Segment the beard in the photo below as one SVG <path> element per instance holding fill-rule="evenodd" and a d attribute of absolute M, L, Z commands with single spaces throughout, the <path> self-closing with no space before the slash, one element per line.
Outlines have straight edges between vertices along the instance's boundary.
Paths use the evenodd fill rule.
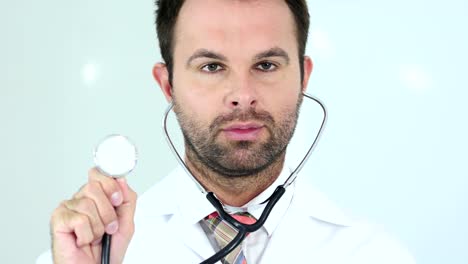
<path fill-rule="evenodd" d="M 209 125 L 205 125 L 178 104 L 176 98 L 174 98 L 174 109 L 183 134 L 188 158 L 193 162 L 197 163 L 214 172 L 225 177 L 232 178 L 249 176 L 257 174 L 268 168 L 278 160 L 285 152 L 288 144 L 293 136 L 299 114 L 299 110 L 304 96 L 300 93 L 295 108 L 291 109 L 284 109 L 279 119 L 275 120 L 271 114 L 266 111 L 257 111 L 253 108 L 244 111 L 237 109 L 230 114 L 218 116 Z M 258 140 L 254 141 L 231 141 L 219 142 L 219 135 L 224 124 L 234 121 L 244 122 L 247 121 L 254 121 L 262 123 L 267 131 L 267 139 L 263 141 Z"/>

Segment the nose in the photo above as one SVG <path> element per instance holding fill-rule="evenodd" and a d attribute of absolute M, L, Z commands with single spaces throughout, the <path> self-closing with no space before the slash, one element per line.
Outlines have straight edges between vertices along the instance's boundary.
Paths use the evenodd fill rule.
<path fill-rule="evenodd" d="M 231 88 L 228 94 L 225 99 L 225 103 L 227 104 L 227 107 L 233 110 L 239 109 L 240 110 L 246 110 L 250 108 L 255 108 L 257 104 L 258 100 L 258 95 L 255 86 L 254 81 L 250 80 L 248 76 L 234 79 L 232 82 Z"/>

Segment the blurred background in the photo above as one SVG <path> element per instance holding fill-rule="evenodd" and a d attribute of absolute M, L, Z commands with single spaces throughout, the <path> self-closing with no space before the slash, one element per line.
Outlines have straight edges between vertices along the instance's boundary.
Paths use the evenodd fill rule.
<path fill-rule="evenodd" d="M 300 177 L 312 182 L 341 206 L 384 226 L 411 250 L 419 263 L 434 264 L 445 263 L 468 264 L 468 154 L 468 113 L 467 48 L 468 2 L 464 0 L 428 1 L 414 0 L 377 1 L 367 0 L 308 1 L 312 18 L 308 51 L 316 65 L 307 91 L 325 101 L 330 113 L 328 125 L 322 140 Z M 154 27 L 154 1 L 59 1 L 1 0 L 0 5 L 0 170 L 2 174 L 0 262 L 5 263 L 33 263 L 38 255 L 49 248 L 49 216 L 59 202 L 70 197 L 86 181 L 88 169 L 93 166 L 92 151 L 95 144 L 107 134 L 121 133 L 130 137 L 138 145 L 140 157 L 137 169 L 129 179 L 130 184 L 141 194 L 177 165 L 163 138 L 160 126 L 166 103 L 151 75 L 152 65 L 161 60 Z M 313 137 L 306 127 L 297 134 Z"/>

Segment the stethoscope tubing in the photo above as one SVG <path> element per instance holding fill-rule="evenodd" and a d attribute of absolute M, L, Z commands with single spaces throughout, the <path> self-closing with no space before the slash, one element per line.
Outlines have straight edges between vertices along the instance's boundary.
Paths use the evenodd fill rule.
<path fill-rule="evenodd" d="M 109 264 L 110 262 L 110 254 L 111 240 L 112 236 L 106 233 L 105 233 L 102 239 L 102 243 L 101 260 L 101 264 Z"/>
<path fill-rule="evenodd" d="M 277 187 L 273 194 L 270 197 L 259 219 L 255 223 L 251 224 L 244 224 L 240 222 L 224 211 L 223 207 L 219 200 L 215 196 L 212 192 L 209 192 L 206 197 L 215 208 L 222 219 L 227 222 L 239 231 L 232 241 L 227 244 L 226 246 L 209 258 L 199 264 L 213 264 L 219 261 L 240 245 L 247 235 L 248 233 L 252 233 L 260 229 L 264 224 L 275 205 L 279 200 L 285 192 L 285 188 L 282 185 Z"/>

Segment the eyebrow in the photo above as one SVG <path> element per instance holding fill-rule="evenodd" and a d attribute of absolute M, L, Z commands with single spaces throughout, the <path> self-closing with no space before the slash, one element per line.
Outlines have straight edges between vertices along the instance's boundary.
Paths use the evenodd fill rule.
<path fill-rule="evenodd" d="M 225 56 L 215 52 L 205 49 L 198 49 L 187 61 L 186 66 L 188 67 L 193 60 L 200 58 L 207 58 L 214 59 L 222 61 L 227 61 L 227 59 Z"/>
<path fill-rule="evenodd" d="M 270 57 L 282 57 L 286 62 L 286 64 L 289 64 L 290 60 L 289 56 L 286 51 L 278 47 L 275 47 L 260 53 L 255 56 L 255 60 L 259 60 L 264 59 Z"/>
<path fill-rule="evenodd" d="M 227 57 L 223 55 L 216 52 L 205 49 L 199 49 L 191 56 L 189 58 L 186 63 L 186 66 L 189 67 L 193 60 L 200 58 L 207 58 L 214 59 L 222 61 L 228 61 Z M 289 56 L 286 51 L 278 47 L 275 47 L 259 53 L 253 58 L 256 60 L 260 60 L 271 57 L 279 57 L 283 58 L 286 62 L 286 64 L 289 64 L 290 60 Z"/>

